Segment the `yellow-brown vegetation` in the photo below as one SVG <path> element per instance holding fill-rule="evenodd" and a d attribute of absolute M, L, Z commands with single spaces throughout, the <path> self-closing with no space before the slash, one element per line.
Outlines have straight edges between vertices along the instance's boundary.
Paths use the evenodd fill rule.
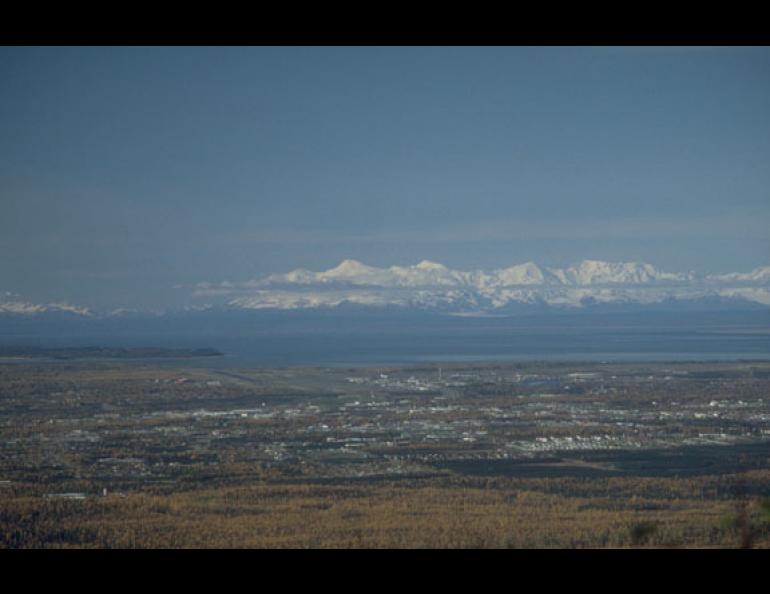
<path fill-rule="evenodd" d="M 659 487 L 666 481 L 673 498 L 634 496 L 627 497 L 567 496 L 546 492 L 553 489 L 548 479 L 467 484 L 464 480 L 436 479 L 426 481 L 344 484 L 259 484 L 211 489 L 199 489 L 162 495 L 149 493 L 117 494 L 74 501 L 20 495 L 0 502 L 0 544 L 4 547 L 194 548 L 221 547 L 320 548 L 379 547 L 434 548 L 607 547 L 652 546 L 677 547 L 740 547 L 741 536 L 730 519 L 735 513 L 737 499 L 704 500 L 678 479 L 648 479 Z M 770 547 L 770 535 L 758 505 L 751 504 L 749 514 L 756 533 L 752 546 Z M 613 488 L 621 486 L 623 479 L 613 479 Z"/>

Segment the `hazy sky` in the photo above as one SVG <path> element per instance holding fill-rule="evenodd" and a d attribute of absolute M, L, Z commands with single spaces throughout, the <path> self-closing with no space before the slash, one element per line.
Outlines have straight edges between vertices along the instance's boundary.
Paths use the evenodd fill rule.
<path fill-rule="evenodd" d="M 179 302 L 188 292 L 173 286 L 201 281 L 243 280 L 298 267 L 323 270 L 348 257 L 376 265 L 410 264 L 426 258 L 462 269 L 499 267 L 530 260 L 559 267 L 585 258 L 646 261 L 666 270 L 745 271 L 770 263 L 770 48 L 64 48 L 0 48 L 0 288 L 34 300 L 66 300 L 91 306 L 161 306 Z"/>

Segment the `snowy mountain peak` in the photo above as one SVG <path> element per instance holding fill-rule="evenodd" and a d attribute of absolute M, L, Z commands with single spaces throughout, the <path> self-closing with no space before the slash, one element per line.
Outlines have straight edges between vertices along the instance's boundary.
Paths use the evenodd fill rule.
<path fill-rule="evenodd" d="M 500 282 L 499 284 L 506 286 L 515 285 L 541 284 L 545 282 L 546 278 L 542 270 L 534 262 L 527 262 L 527 263 L 516 265 L 496 271 L 497 278 Z"/>
<path fill-rule="evenodd" d="M 350 259 L 346 259 L 334 268 L 315 274 L 316 280 L 322 283 L 344 283 L 360 285 L 367 285 L 371 284 L 376 285 L 386 284 L 386 280 L 387 273 L 381 269 L 366 265 L 356 260 Z"/>
<path fill-rule="evenodd" d="M 578 285 L 615 284 L 634 284 L 647 283 L 662 280 L 681 280 L 682 275 L 662 273 L 649 264 L 634 262 L 611 262 L 596 260 L 584 260 L 578 264 L 570 267 L 565 270 L 564 278 Z"/>
<path fill-rule="evenodd" d="M 447 267 L 442 264 L 428 260 L 423 260 L 418 263 L 415 267 L 422 270 L 448 270 Z"/>
<path fill-rule="evenodd" d="M 371 271 L 373 268 L 353 259 L 345 259 L 338 264 L 335 268 L 330 269 L 321 274 L 332 276 L 349 276 L 357 274 L 364 274 Z"/>
<path fill-rule="evenodd" d="M 290 272 L 285 275 L 285 279 L 289 282 L 296 282 L 300 283 L 307 282 L 311 282 L 315 280 L 315 274 L 309 270 L 303 269 L 297 269 Z"/>

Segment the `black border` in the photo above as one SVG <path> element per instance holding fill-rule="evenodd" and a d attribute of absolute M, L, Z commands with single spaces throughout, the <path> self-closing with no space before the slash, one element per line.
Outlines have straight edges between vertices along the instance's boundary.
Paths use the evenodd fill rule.
<path fill-rule="evenodd" d="M 182 5 L 178 7 L 144 6 L 116 7 L 109 10 L 41 7 L 16 16 L 9 9 L 0 23 L 0 45 L 289 45 L 318 46 L 343 45 L 406 45 L 410 46 L 503 45 L 770 45 L 770 30 L 759 13 L 759 4 L 752 7 L 731 6 L 729 10 L 704 5 L 684 6 L 645 4 L 609 5 L 512 3 L 492 5 L 413 5 L 380 4 L 343 6 L 291 4 L 280 6 L 262 3 L 249 6 L 228 6 Z"/>

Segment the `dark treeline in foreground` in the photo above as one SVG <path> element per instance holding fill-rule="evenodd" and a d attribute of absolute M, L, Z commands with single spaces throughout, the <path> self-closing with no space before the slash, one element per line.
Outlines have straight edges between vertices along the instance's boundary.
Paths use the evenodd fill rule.
<path fill-rule="evenodd" d="M 223 465 L 214 472 L 200 464 L 198 478 L 191 477 L 175 486 L 158 485 L 130 493 L 109 493 L 105 495 L 46 497 L 32 491 L 7 489 L 0 504 L 0 548 L 219 548 L 248 547 L 271 548 L 550 548 L 641 547 L 770 548 L 770 524 L 767 502 L 740 497 L 707 498 L 702 495 L 718 486 L 769 484 L 770 472 L 749 472 L 720 478 L 674 479 L 628 478 L 587 480 L 571 478 L 521 479 L 450 476 L 378 481 L 351 480 L 320 484 L 300 475 L 290 479 L 277 473 L 261 473 L 240 465 Z M 206 486 L 206 480 L 217 483 L 224 478 L 233 485 Z M 98 485 L 83 483 L 86 492 Z"/>

